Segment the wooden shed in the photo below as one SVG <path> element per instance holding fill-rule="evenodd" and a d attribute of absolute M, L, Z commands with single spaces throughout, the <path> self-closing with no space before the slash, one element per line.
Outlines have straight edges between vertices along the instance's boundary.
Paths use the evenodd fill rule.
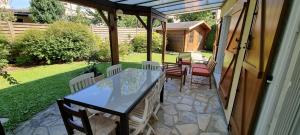
<path fill-rule="evenodd" d="M 170 23 L 167 23 L 167 48 L 165 48 L 169 51 L 182 52 L 186 52 L 197 51 L 203 49 L 204 49 L 206 37 L 208 33 L 211 29 L 209 25 L 203 21 L 192 21 L 188 22 Z M 159 28 L 155 30 L 158 32 L 161 33 L 161 28 Z"/>

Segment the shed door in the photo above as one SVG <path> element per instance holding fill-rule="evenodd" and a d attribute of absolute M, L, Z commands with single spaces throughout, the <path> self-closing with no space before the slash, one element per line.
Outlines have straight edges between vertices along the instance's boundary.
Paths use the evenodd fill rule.
<path fill-rule="evenodd" d="M 238 7 L 236 9 L 231 16 L 231 21 L 229 29 L 228 39 L 228 43 L 225 49 L 225 53 L 224 60 L 221 77 L 220 84 L 219 92 L 222 103 L 223 101 L 224 108 L 227 108 L 231 86 L 232 85 L 234 70 L 236 65 L 236 61 L 238 54 L 240 45 L 240 41 L 245 21 L 246 15 L 245 11 L 246 12 L 248 6 L 246 2 L 245 4 Z"/>
<path fill-rule="evenodd" d="M 245 56 L 240 77 L 234 105 L 230 120 L 230 131 L 232 135 L 249 135 L 253 128 L 253 124 L 256 117 L 257 107 L 261 102 L 260 100 L 268 71 L 267 66 L 271 64 L 271 60 L 273 57 L 272 53 L 271 53 L 275 46 L 276 40 L 275 34 L 280 33 L 278 30 L 279 22 L 284 0 L 258 0 L 256 4 L 256 13 L 258 14 L 253 17 L 252 27 L 247 44 Z"/>

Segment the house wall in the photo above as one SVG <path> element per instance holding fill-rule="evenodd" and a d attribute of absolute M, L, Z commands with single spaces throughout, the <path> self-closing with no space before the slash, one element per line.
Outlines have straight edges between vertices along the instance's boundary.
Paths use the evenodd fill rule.
<path fill-rule="evenodd" d="M 173 51 L 180 52 L 184 51 L 185 43 L 185 34 L 184 30 L 171 30 L 167 31 L 167 42 L 168 40 L 167 45 L 167 51 Z"/>

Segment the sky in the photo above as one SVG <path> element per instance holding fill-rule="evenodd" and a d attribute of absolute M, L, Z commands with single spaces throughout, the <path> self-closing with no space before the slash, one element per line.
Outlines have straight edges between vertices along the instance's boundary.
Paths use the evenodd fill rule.
<path fill-rule="evenodd" d="M 11 8 L 18 9 L 28 8 L 30 4 L 30 0 L 9 0 L 9 1 Z"/>

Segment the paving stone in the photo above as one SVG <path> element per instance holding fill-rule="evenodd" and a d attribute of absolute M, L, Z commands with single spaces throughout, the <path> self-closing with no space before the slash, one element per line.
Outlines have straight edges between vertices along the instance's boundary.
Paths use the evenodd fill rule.
<path fill-rule="evenodd" d="M 171 103 L 176 104 L 180 102 L 181 98 L 182 97 L 168 97 L 166 101 Z"/>
<path fill-rule="evenodd" d="M 33 135 L 48 135 L 48 129 L 45 127 L 38 127 L 38 129 L 37 127 L 33 133 Z"/>
<path fill-rule="evenodd" d="M 183 98 L 180 103 L 186 104 L 191 106 L 193 103 L 193 99 L 187 98 Z"/>
<path fill-rule="evenodd" d="M 198 114 L 197 117 L 198 121 L 198 125 L 199 127 L 202 131 L 206 131 L 207 128 L 211 118 L 211 115 L 209 114 Z"/>
<path fill-rule="evenodd" d="M 27 126 L 23 128 L 18 130 L 19 131 L 14 134 L 16 135 L 31 135 L 33 132 L 33 128 L 29 126 Z"/>
<path fill-rule="evenodd" d="M 160 127 L 155 130 L 158 135 L 169 135 L 171 133 L 171 129 L 165 126 L 161 127 Z"/>
<path fill-rule="evenodd" d="M 202 95 L 198 94 L 196 97 L 197 100 L 201 102 L 205 102 L 205 103 L 209 101 L 207 100 L 209 100 L 207 96 Z"/>
<path fill-rule="evenodd" d="M 195 124 L 184 124 L 182 125 L 176 125 L 177 130 L 179 131 L 181 135 L 196 135 L 198 132 L 198 126 Z"/>
<path fill-rule="evenodd" d="M 223 117 L 219 115 L 213 115 L 213 117 L 215 121 L 215 122 L 214 126 L 216 130 L 221 132 L 226 133 L 227 131 L 227 125 L 225 121 L 224 117 Z"/>
<path fill-rule="evenodd" d="M 194 107 L 196 111 L 196 112 L 200 113 L 204 113 L 207 106 L 207 104 L 205 103 L 200 103 L 200 105 L 194 105 Z"/>
<path fill-rule="evenodd" d="M 2 124 L 7 122 L 9 119 L 7 118 L 0 118 L 0 121 Z"/>
<path fill-rule="evenodd" d="M 186 111 L 191 111 L 192 110 L 192 106 L 184 104 L 176 104 L 176 108 L 177 110 Z"/>
<path fill-rule="evenodd" d="M 172 115 L 164 114 L 164 124 L 168 126 L 173 126 L 174 124 L 174 120 Z"/>
<path fill-rule="evenodd" d="M 165 113 L 172 115 L 177 114 L 177 112 L 174 106 L 175 105 L 166 105 L 168 106 L 164 106 L 163 109 Z"/>
<path fill-rule="evenodd" d="M 197 122 L 197 118 L 196 114 L 189 112 L 184 112 L 180 113 L 180 121 L 187 124 L 192 123 L 196 123 Z"/>
<path fill-rule="evenodd" d="M 220 135 L 220 133 L 214 132 L 208 132 L 204 133 L 199 134 L 201 135 Z"/>
<path fill-rule="evenodd" d="M 171 135 L 180 135 L 176 129 L 177 128 L 173 128 L 171 132 Z"/>
<path fill-rule="evenodd" d="M 50 135 L 67 135 L 67 132 L 64 126 L 55 126 L 47 128 L 49 129 L 49 131 Z"/>

